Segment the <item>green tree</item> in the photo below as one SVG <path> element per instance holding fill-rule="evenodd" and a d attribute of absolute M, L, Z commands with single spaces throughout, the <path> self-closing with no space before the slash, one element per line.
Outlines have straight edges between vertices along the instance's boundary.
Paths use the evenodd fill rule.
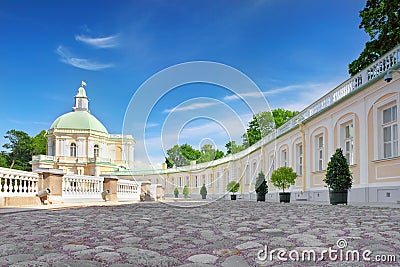
<path fill-rule="evenodd" d="M 264 195 L 268 192 L 268 185 L 266 179 L 265 181 L 265 176 L 263 172 L 261 171 L 258 175 L 256 181 L 256 188 L 255 190 L 257 194 Z"/>
<path fill-rule="evenodd" d="M 189 196 L 189 188 L 186 186 L 184 186 L 183 191 L 184 198 L 188 198 Z"/>
<path fill-rule="evenodd" d="M 324 181 L 331 190 L 336 191 L 344 191 L 350 189 L 352 186 L 352 175 L 349 168 L 348 162 L 344 156 L 341 148 L 337 148 L 336 152 L 332 156 L 328 164 L 326 175 Z"/>
<path fill-rule="evenodd" d="M 379 58 L 399 44 L 400 40 L 400 0 L 367 0 L 365 8 L 360 11 L 361 22 L 358 28 L 363 29 L 369 35 L 370 39 L 365 45 L 365 47 L 358 58 L 349 64 L 348 70 L 350 75 L 354 75 L 365 68 Z"/>
<path fill-rule="evenodd" d="M 283 190 L 284 193 L 286 188 L 287 189 L 292 185 L 295 183 L 295 179 L 297 178 L 297 174 L 295 173 L 291 167 L 281 167 L 273 171 L 271 177 L 271 181 L 276 188 Z"/>
<path fill-rule="evenodd" d="M 207 190 L 205 184 L 203 184 L 200 190 L 200 194 L 204 200 L 205 198 L 206 200 Z"/>
<path fill-rule="evenodd" d="M 3 150 L 1 153 L 0 151 L 0 167 L 6 168 L 9 167 L 7 159 L 7 156 Z"/>
<path fill-rule="evenodd" d="M 180 151 L 181 149 L 182 154 L 188 161 L 192 161 L 197 160 L 201 157 L 201 152 L 195 149 L 191 146 L 189 144 L 185 144 L 180 146 Z"/>
<path fill-rule="evenodd" d="M 46 150 L 47 141 L 46 134 L 47 133 L 46 130 L 42 130 L 41 132 L 32 138 L 32 154 L 35 155 L 45 155 L 47 151 Z"/>
<path fill-rule="evenodd" d="M 274 109 L 272 112 L 274 120 L 275 126 L 277 128 L 284 124 L 299 113 L 298 111 L 294 111 L 286 110 L 282 108 L 277 108 L 279 109 Z"/>
<path fill-rule="evenodd" d="M 173 168 L 174 164 L 173 160 L 172 162 L 168 157 L 165 157 L 165 162 L 167 166 L 167 168 Z"/>
<path fill-rule="evenodd" d="M 299 113 L 297 111 L 293 111 L 287 110 L 281 108 L 277 108 L 271 112 L 263 112 L 253 115 L 253 119 L 249 123 L 246 133 L 242 136 L 243 140 L 243 144 L 245 147 L 249 147 L 260 140 L 271 132 L 276 128 L 277 128 L 285 123 L 293 117 Z"/>
<path fill-rule="evenodd" d="M 179 196 L 179 189 L 177 188 L 174 189 L 174 194 L 175 198 L 178 198 Z"/>
<path fill-rule="evenodd" d="M 245 149 L 246 148 L 242 145 L 237 145 L 235 141 L 231 141 L 229 142 L 225 145 L 225 146 L 227 150 L 227 155 L 230 154 L 234 154 L 239 152 Z"/>
<path fill-rule="evenodd" d="M 3 147 L 8 150 L 5 152 L 7 160 L 8 167 L 21 170 L 30 171 L 31 169 L 29 162 L 32 159 L 33 151 L 32 139 L 28 134 L 22 131 L 14 130 L 14 129 L 6 132 L 5 139 L 8 139 L 8 143 L 4 144 Z"/>
<path fill-rule="evenodd" d="M 260 126 L 256 117 L 256 115 L 253 115 L 253 117 L 252 121 L 249 122 L 249 125 L 247 129 L 245 134 L 242 136 L 243 140 L 243 145 L 246 147 L 248 147 L 252 145 L 258 141 L 262 138 Z"/>
<path fill-rule="evenodd" d="M 167 153 L 168 157 L 166 158 L 166 162 L 167 166 L 171 166 L 171 163 L 177 167 L 184 166 L 189 164 L 189 162 L 185 157 L 183 154 L 179 145 L 175 145 L 175 146 L 167 150 Z"/>
<path fill-rule="evenodd" d="M 227 185 L 227 191 L 233 193 L 233 194 L 239 191 L 240 186 L 239 182 L 235 181 L 230 181 Z"/>
<path fill-rule="evenodd" d="M 225 154 L 221 151 L 217 149 L 213 149 L 215 148 L 210 144 L 207 144 L 203 145 L 200 152 L 201 154 L 200 158 L 198 159 L 198 163 L 209 162 L 223 157 L 224 155 Z"/>

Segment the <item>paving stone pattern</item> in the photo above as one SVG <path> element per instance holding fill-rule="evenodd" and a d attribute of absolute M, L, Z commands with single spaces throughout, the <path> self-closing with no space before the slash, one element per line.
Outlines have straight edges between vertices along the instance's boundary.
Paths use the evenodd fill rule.
<path fill-rule="evenodd" d="M 115 206 L 104 206 L 61 209 L 63 210 L 42 210 L 5 214 L 0 215 L 0 266 L 111 266 L 115 267 L 132 266 L 177 266 L 198 267 L 215 266 L 234 267 L 257 266 L 400 266 L 400 209 L 352 206 L 334 206 L 293 203 L 289 204 L 269 203 L 260 203 L 248 201 L 217 201 L 198 207 L 186 203 L 183 209 L 161 203 L 143 203 Z M 336 243 L 339 238 L 344 238 L 347 242 L 346 249 L 371 250 L 374 254 L 396 255 L 398 261 L 390 263 L 365 262 L 343 262 L 326 259 L 317 262 L 311 261 L 302 262 L 270 260 L 261 261 L 257 259 L 257 253 L 268 245 L 268 249 L 282 249 L 302 251 L 312 249 L 318 252 L 330 248 L 338 248 Z"/>

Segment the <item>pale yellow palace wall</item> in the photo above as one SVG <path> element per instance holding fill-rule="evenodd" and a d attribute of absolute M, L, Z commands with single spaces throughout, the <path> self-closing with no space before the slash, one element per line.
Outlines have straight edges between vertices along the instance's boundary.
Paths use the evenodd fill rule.
<path fill-rule="evenodd" d="M 196 164 L 191 171 L 181 172 L 174 172 L 169 169 L 158 177 L 145 175 L 140 178 L 164 185 L 167 194 L 172 194 L 175 187 L 179 186 L 178 179 L 182 178 L 181 189 L 189 181 L 189 186 L 193 194 L 198 194 L 203 182 L 203 175 L 205 178 L 208 194 L 224 194 L 226 190 L 226 184 L 233 180 L 240 181 L 240 187 L 239 194 L 254 192 L 254 185 L 257 174 L 262 170 L 269 181 L 271 173 L 270 169 L 272 164 L 275 169 L 283 165 L 280 152 L 285 149 L 288 151 L 287 160 L 287 165 L 292 167 L 296 172 L 296 144 L 305 140 L 303 147 L 303 163 L 305 167 L 305 172 L 297 178 L 295 184 L 288 191 L 328 190 L 323 181 L 330 158 L 335 152 L 336 148 L 340 146 L 340 126 L 352 119 L 354 127 L 354 162 L 350 167 L 353 177 L 353 187 L 359 187 L 375 185 L 400 184 L 400 157 L 386 160 L 374 160 L 374 144 L 375 140 L 374 132 L 378 126 L 374 120 L 373 108 L 374 104 L 387 98 L 400 93 L 400 79 L 389 84 L 384 81 L 378 80 L 355 94 L 339 101 L 336 105 L 315 116 L 303 124 L 241 158 L 217 165 L 210 165 L 205 168 L 196 171 Z M 323 171 L 316 171 L 315 161 L 316 151 L 315 137 L 322 133 L 324 137 L 324 163 Z M 276 191 L 273 185 L 269 182 L 269 191 Z M 195 179 L 197 175 L 198 183 L 195 188 Z"/>

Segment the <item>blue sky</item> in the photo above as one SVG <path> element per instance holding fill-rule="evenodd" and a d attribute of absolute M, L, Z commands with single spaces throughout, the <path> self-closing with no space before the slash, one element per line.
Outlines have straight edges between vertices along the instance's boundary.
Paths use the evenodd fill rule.
<path fill-rule="evenodd" d="M 204 1 L 53 1 L 17 1 L 1 0 L 0 5 L 0 86 L 2 100 L 0 132 L 2 137 L 8 129 L 18 129 L 34 135 L 43 129 L 47 129 L 58 116 L 71 110 L 74 97 L 82 79 L 88 83 L 86 88 L 90 101 L 90 110 L 106 127 L 110 133 L 121 133 L 126 110 L 132 97 L 141 85 L 154 74 L 174 65 L 191 61 L 210 61 L 225 64 L 242 72 L 255 82 L 265 96 L 271 108 L 282 107 L 293 110 L 300 110 L 348 78 L 347 65 L 360 54 L 368 37 L 358 26 L 360 22 L 359 12 L 365 5 L 365 0 L 310 0 Z M 221 115 L 227 120 L 221 123 L 205 118 L 190 121 L 179 126 L 183 133 L 178 142 L 188 142 L 195 146 L 209 140 L 222 150 L 229 138 L 240 142 L 240 129 L 233 133 L 223 135 L 223 127 L 235 116 L 247 123 L 252 114 L 226 89 L 211 84 L 191 84 L 174 89 L 154 104 L 146 126 L 138 125 L 134 127 L 138 132 L 146 129 L 148 138 L 157 138 L 161 135 L 173 135 L 174 127 L 167 131 L 161 127 L 174 112 L 175 120 L 181 114 L 197 111 L 191 118 L 201 117 L 201 110 Z M 157 150 L 154 145 L 147 151 L 156 163 L 162 161 L 162 151 Z M 219 111 L 210 108 L 214 100 L 224 107 Z M 137 151 L 138 167 L 145 157 Z M 162 144 L 167 148 L 174 143 L 172 139 Z M 235 109 L 234 116 L 226 115 L 228 109 Z M 131 110 L 142 109 L 140 103 Z"/>

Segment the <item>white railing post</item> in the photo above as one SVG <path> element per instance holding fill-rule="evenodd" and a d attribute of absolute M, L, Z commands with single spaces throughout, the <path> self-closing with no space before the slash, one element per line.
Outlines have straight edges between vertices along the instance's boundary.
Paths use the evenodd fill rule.
<path fill-rule="evenodd" d="M 118 200 L 123 201 L 139 201 L 140 199 L 140 195 L 139 184 L 135 181 L 119 179 L 117 183 L 117 196 Z"/>
<path fill-rule="evenodd" d="M 38 191 L 38 183 L 39 175 L 36 173 L 17 170 L 4 168 L 0 168 L 0 196 L 35 196 Z"/>

